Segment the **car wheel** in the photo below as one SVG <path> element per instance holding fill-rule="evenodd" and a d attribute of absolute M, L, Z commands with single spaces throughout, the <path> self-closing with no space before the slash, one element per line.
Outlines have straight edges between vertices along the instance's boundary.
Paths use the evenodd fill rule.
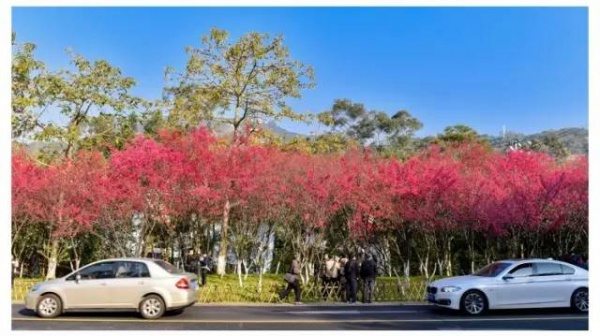
<path fill-rule="evenodd" d="M 152 294 L 154 295 L 149 295 L 143 298 L 144 299 L 140 302 L 139 309 L 141 316 L 146 319 L 156 319 L 161 318 L 165 311 L 165 304 L 163 299 L 160 296 Z"/>
<path fill-rule="evenodd" d="M 53 294 L 44 294 L 39 300 L 36 308 L 36 312 L 39 317 L 44 318 L 54 318 L 60 315 L 62 311 L 62 303 L 60 299 L 57 295 Z"/>
<path fill-rule="evenodd" d="M 575 291 L 572 296 L 571 301 L 571 307 L 578 312 L 584 313 L 588 312 L 589 306 L 588 288 L 580 288 Z"/>
<path fill-rule="evenodd" d="M 461 299 L 461 310 L 465 313 L 474 316 L 480 315 L 484 313 L 487 309 L 487 300 L 484 294 L 479 291 L 472 290 L 466 292 Z"/>

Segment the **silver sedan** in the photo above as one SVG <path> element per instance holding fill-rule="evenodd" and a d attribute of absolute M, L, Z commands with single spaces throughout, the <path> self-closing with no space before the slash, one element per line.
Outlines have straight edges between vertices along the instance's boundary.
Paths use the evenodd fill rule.
<path fill-rule="evenodd" d="M 34 285 L 26 297 L 26 308 L 33 310 L 42 318 L 54 318 L 67 311 L 138 311 L 145 319 L 159 319 L 166 311 L 175 310 L 181 310 L 194 304 L 198 297 L 198 283 L 196 274 L 185 273 L 165 261 L 141 258 L 120 258 L 103 260 L 92 263 L 64 277 Z"/>

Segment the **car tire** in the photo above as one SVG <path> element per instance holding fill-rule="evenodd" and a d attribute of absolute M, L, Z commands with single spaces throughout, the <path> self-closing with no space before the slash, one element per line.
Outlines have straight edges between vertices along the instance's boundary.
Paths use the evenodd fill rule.
<path fill-rule="evenodd" d="M 486 296 L 481 291 L 475 290 L 470 290 L 465 292 L 461 298 L 460 304 L 460 308 L 462 312 L 471 316 L 478 316 L 484 314 L 488 308 L 488 304 Z"/>
<path fill-rule="evenodd" d="M 141 315 L 144 319 L 158 319 L 163 316 L 166 310 L 165 304 L 163 299 L 157 295 L 153 294 L 147 296 L 143 298 L 139 305 L 139 311 Z"/>
<path fill-rule="evenodd" d="M 36 308 L 36 313 L 39 317 L 44 318 L 55 318 L 59 316 L 62 312 L 62 301 L 57 295 L 53 294 L 44 294 L 39 298 Z"/>
<path fill-rule="evenodd" d="M 589 309 L 589 302 L 588 289 L 586 288 L 579 288 L 572 294 L 571 301 L 571 308 L 575 311 L 581 313 L 587 313 Z"/>

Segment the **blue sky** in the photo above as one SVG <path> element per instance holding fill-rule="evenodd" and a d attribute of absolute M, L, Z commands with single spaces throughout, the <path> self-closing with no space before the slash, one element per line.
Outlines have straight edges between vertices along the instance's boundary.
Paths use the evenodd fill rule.
<path fill-rule="evenodd" d="M 392 114 L 404 108 L 424 123 L 420 136 L 440 133 L 446 126 L 461 123 L 469 125 L 481 133 L 498 135 L 505 124 L 507 129 L 525 133 L 565 127 L 588 127 L 588 13 L 586 8 L 178 8 L 85 8 L 12 8 L 13 27 L 20 41 L 31 41 L 38 45 L 37 56 L 54 69 L 68 65 L 64 49 L 69 47 L 91 59 L 103 58 L 120 67 L 123 73 L 139 81 L 134 93 L 147 98 L 160 98 L 163 82 L 163 70 L 166 66 L 183 67 L 187 58 L 183 48 L 187 45 L 199 45 L 201 36 L 214 26 L 227 30 L 236 38 L 247 32 L 256 31 L 283 35 L 293 57 L 315 67 L 317 88 L 305 92 L 301 101 L 292 101 L 292 106 L 299 111 L 319 112 L 330 108 L 335 98 L 346 98 L 363 103 L 369 109 L 382 110 Z M 312 126 L 281 121 L 282 127 L 307 134 Z"/>

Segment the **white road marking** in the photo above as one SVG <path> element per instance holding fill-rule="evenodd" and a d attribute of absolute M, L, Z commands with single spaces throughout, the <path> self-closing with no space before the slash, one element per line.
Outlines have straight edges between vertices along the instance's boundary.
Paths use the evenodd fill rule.
<path fill-rule="evenodd" d="M 366 310 L 358 311 L 360 310 L 319 310 L 317 311 L 288 311 L 287 313 L 291 314 L 310 315 L 332 314 L 337 315 L 348 315 L 371 314 L 394 314 L 415 313 L 420 313 L 420 311 L 408 310 L 374 310 L 370 311 Z"/>

